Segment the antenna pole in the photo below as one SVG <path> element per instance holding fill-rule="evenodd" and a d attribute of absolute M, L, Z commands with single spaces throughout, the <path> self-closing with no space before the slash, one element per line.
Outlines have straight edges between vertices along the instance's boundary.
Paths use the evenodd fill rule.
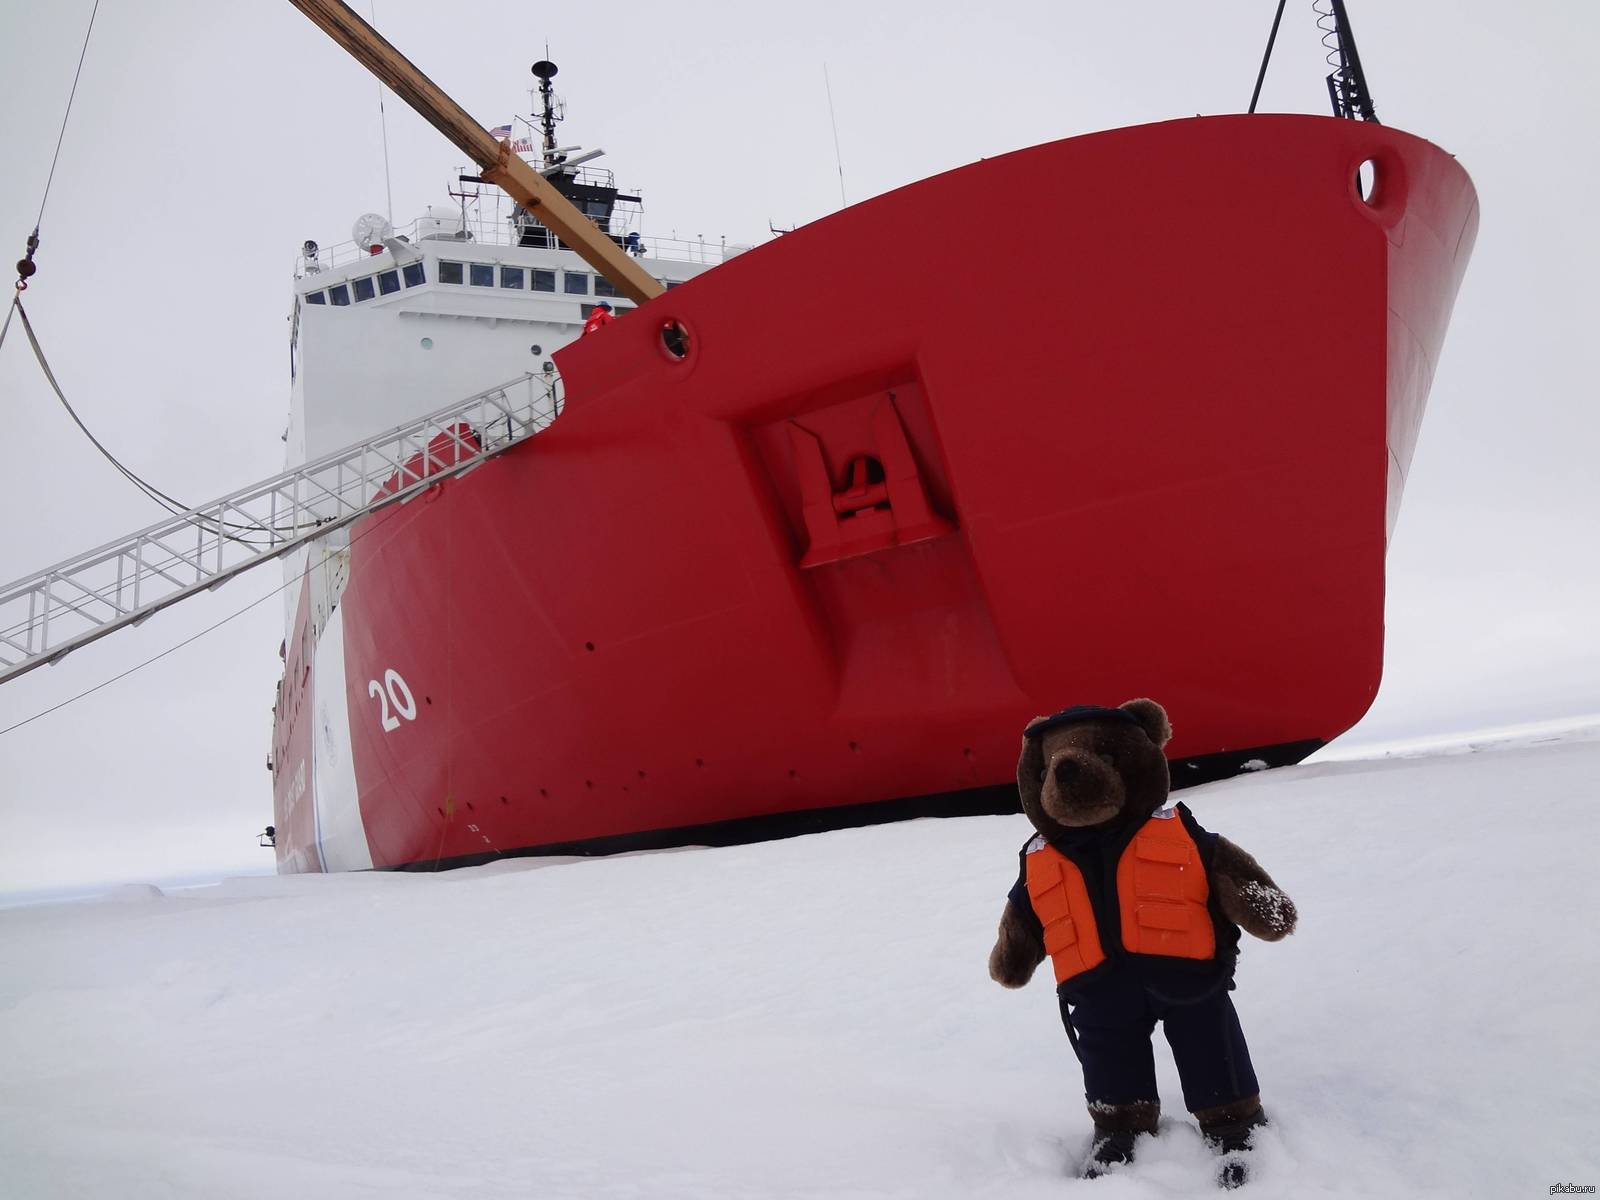
<path fill-rule="evenodd" d="M 384 102 L 384 86 L 380 79 L 378 83 L 379 102 L 385 174 L 387 218 L 392 228 L 393 222 L 392 189 L 390 169 L 389 150 L 387 138 L 386 116 Z M 372 16 L 372 26 L 376 27 L 375 0 L 369 3 L 369 10 Z"/>
<path fill-rule="evenodd" d="M 846 198 L 836 119 L 827 64 L 824 63 L 825 90 L 827 94 L 836 158 L 836 164 L 839 181 L 842 207 L 848 207 L 848 202 Z"/>

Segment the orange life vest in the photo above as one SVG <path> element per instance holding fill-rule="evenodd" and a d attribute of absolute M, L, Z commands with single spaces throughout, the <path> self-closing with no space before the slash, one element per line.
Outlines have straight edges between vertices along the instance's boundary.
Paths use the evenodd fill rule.
<path fill-rule="evenodd" d="M 1216 932 L 1208 906 L 1209 888 L 1205 866 L 1193 837 L 1174 809 L 1152 816 L 1137 832 L 1118 858 L 1115 887 L 1122 947 L 1128 954 L 1210 961 L 1216 957 Z M 1025 852 L 1026 886 L 1034 911 L 1042 925 L 1045 948 L 1052 961 L 1058 985 L 1099 965 L 1107 959 L 1083 874 L 1071 860 L 1039 837 Z"/>

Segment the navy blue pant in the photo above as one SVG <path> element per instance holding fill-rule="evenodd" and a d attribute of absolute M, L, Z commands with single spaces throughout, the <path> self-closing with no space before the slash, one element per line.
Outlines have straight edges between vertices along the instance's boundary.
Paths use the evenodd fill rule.
<path fill-rule="evenodd" d="M 1061 997 L 1062 1012 L 1083 1070 L 1088 1102 L 1120 1105 L 1159 1100 L 1151 1040 L 1156 1021 L 1160 1020 L 1180 1077 L 1186 1109 L 1191 1112 L 1229 1103 L 1257 1094 L 1259 1087 L 1235 1009 L 1225 983 L 1211 995 L 1195 1003 L 1173 1003 L 1152 995 L 1138 978 L 1124 971 L 1102 976 L 1075 998 Z"/>

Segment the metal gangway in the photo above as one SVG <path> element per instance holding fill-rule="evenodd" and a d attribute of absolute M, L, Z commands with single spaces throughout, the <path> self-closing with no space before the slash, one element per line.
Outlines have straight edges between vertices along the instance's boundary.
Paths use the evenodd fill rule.
<path fill-rule="evenodd" d="M 101 546 L 0 588 L 0 683 L 57 660 L 74 650 L 205 589 L 214 589 L 249 568 L 283 556 L 388 505 L 404 501 L 443 480 L 465 472 L 542 430 L 554 420 L 560 408 L 557 376 L 530 372 L 350 446 Z"/>

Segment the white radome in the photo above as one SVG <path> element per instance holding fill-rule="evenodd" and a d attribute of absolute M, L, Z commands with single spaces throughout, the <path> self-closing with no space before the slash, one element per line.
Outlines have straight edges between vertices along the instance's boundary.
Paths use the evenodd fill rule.
<path fill-rule="evenodd" d="M 383 215 L 369 212 L 359 217 L 352 226 L 351 239 L 359 246 L 369 247 L 380 244 L 394 233 L 392 225 Z"/>

